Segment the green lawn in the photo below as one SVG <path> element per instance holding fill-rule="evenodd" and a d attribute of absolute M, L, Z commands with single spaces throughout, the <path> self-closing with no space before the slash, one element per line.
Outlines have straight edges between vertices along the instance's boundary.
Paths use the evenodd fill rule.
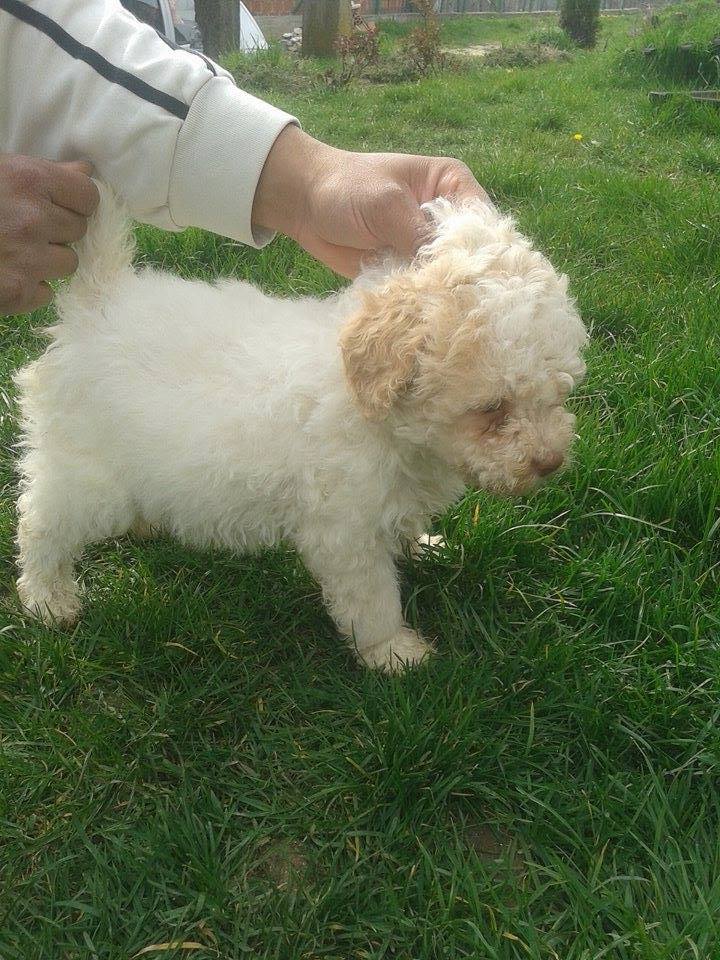
<path fill-rule="evenodd" d="M 95 547 L 82 565 L 88 605 L 73 633 L 41 627 L 20 614 L 13 593 L 12 370 L 41 349 L 37 333 L 49 314 L 0 321 L 0 422 L 4 446 L 0 522 L 0 956 L 4 960 L 127 960 L 146 946 L 174 941 L 205 945 L 143 956 L 291 960 L 495 960 L 717 960 L 720 956 L 720 598 L 720 373 L 720 115 L 711 108 L 653 107 L 642 79 L 616 66 L 635 19 L 614 18 L 595 54 L 575 53 L 572 62 L 509 70 L 473 67 L 405 85 L 352 87 L 332 94 L 313 84 L 271 94 L 312 132 L 345 147 L 448 153 L 463 157 L 496 199 L 569 276 L 592 335 L 588 379 L 574 401 L 580 431 L 575 463 L 567 473 L 528 501 L 498 502 L 472 494 L 438 522 L 449 547 L 404 570 L 407 617 L 437 639 L 441 656 L 414 673 L 388 679 L 359 670 L 336 637 L 314 584 L 293 554 L 280 550 L 252 559 L 192 551 L 170 542 L 118 542 Z M 188 275 L 235 274 L 286 294 L 325 291 L 337 281 L 284 240 L 256 253 L 195 231 L 176 236 L 141 231 L 144 256 Z M 481 42 L 511 28 L 507 21 L 452 21 L 448 43 Z"/>

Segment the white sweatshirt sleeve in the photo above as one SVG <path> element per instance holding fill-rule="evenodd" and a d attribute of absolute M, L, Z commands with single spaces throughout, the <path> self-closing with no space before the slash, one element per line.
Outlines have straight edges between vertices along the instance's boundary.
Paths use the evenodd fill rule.
<path fill-rule="evenodd" d="M 268 242 L 271 234 L 251 230 L 252 201 L 264 162 L 277 136 L 295 118 L 238 89 L 228 74 L 190 52 L 172 49 L 148 26 L 140 23 L 115 0 L 0 0 L 0 151 L 58 160 L 87 159 L 94 165 L 97 175 L 115 188 L 136 218 L 172 231 L 195 225 L 255 246 Z"/>

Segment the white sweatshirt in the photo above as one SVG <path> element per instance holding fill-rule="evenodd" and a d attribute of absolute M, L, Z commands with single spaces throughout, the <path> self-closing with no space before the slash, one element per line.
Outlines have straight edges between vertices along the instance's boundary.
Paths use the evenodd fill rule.
<path fill-rule="evenodd" d="M 98 176 L 116 189 L 137 219 L 171 230 L 195 225 L 249 244 L 262 245 L 271 235 L 251 229 L 252 202 L 263 164 L 279 132 L 295 118 L 236 88 L 229 74 L 198 55 L 170 48 L 149 26 L 139 22 L 115 0 L 0 0 L 0 151 L 59 160 L 89 159 Z"/>

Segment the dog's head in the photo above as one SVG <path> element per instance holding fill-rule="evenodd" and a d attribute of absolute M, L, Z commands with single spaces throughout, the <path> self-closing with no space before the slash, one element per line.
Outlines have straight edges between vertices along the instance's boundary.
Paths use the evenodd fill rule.
<path fill-rule="evenodd" d="M 359 302 L 340 332 L 340 348 L 350 390 L 367 419 L 389 419 L 394 429 L 411 442 L 426 445 L 464 475 L 470 484 L 500 493 L 524 493 L 563 464 L 574 434 L 574 416 L 563 408 L 567 396 L 586 371 L 581 353 L 588 336 L 567 289 L 567 278 L 556 273 L 551 264 L 518 233 L 512 220 L 481 201 L 456 205 L 439 199 L 426 207 L 434 225 L 434 237 L 419 252 L 412 264 L 380 274 L 369 272 L 355 287 Z"/>

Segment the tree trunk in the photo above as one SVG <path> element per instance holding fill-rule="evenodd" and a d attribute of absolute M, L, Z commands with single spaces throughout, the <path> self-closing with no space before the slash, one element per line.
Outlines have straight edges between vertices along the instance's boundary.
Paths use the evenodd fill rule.
<path fill-rule="evenodd" d="M 350 0 L 304 0 L 303 9 L 303 28 L 302 51 L 303 56 L 337 57 L 336 43 L 340 35 L 349 35 L 352 29 L 352 21 Z"/>
<path fill-rule="evenodd" d="M 239 3 L 235 0 L 195 0 L 195 17 L 202 35 L 204 52 L 212 59 L 216 59 L 221 55 L 237 48 L 239 40 Z"/>

